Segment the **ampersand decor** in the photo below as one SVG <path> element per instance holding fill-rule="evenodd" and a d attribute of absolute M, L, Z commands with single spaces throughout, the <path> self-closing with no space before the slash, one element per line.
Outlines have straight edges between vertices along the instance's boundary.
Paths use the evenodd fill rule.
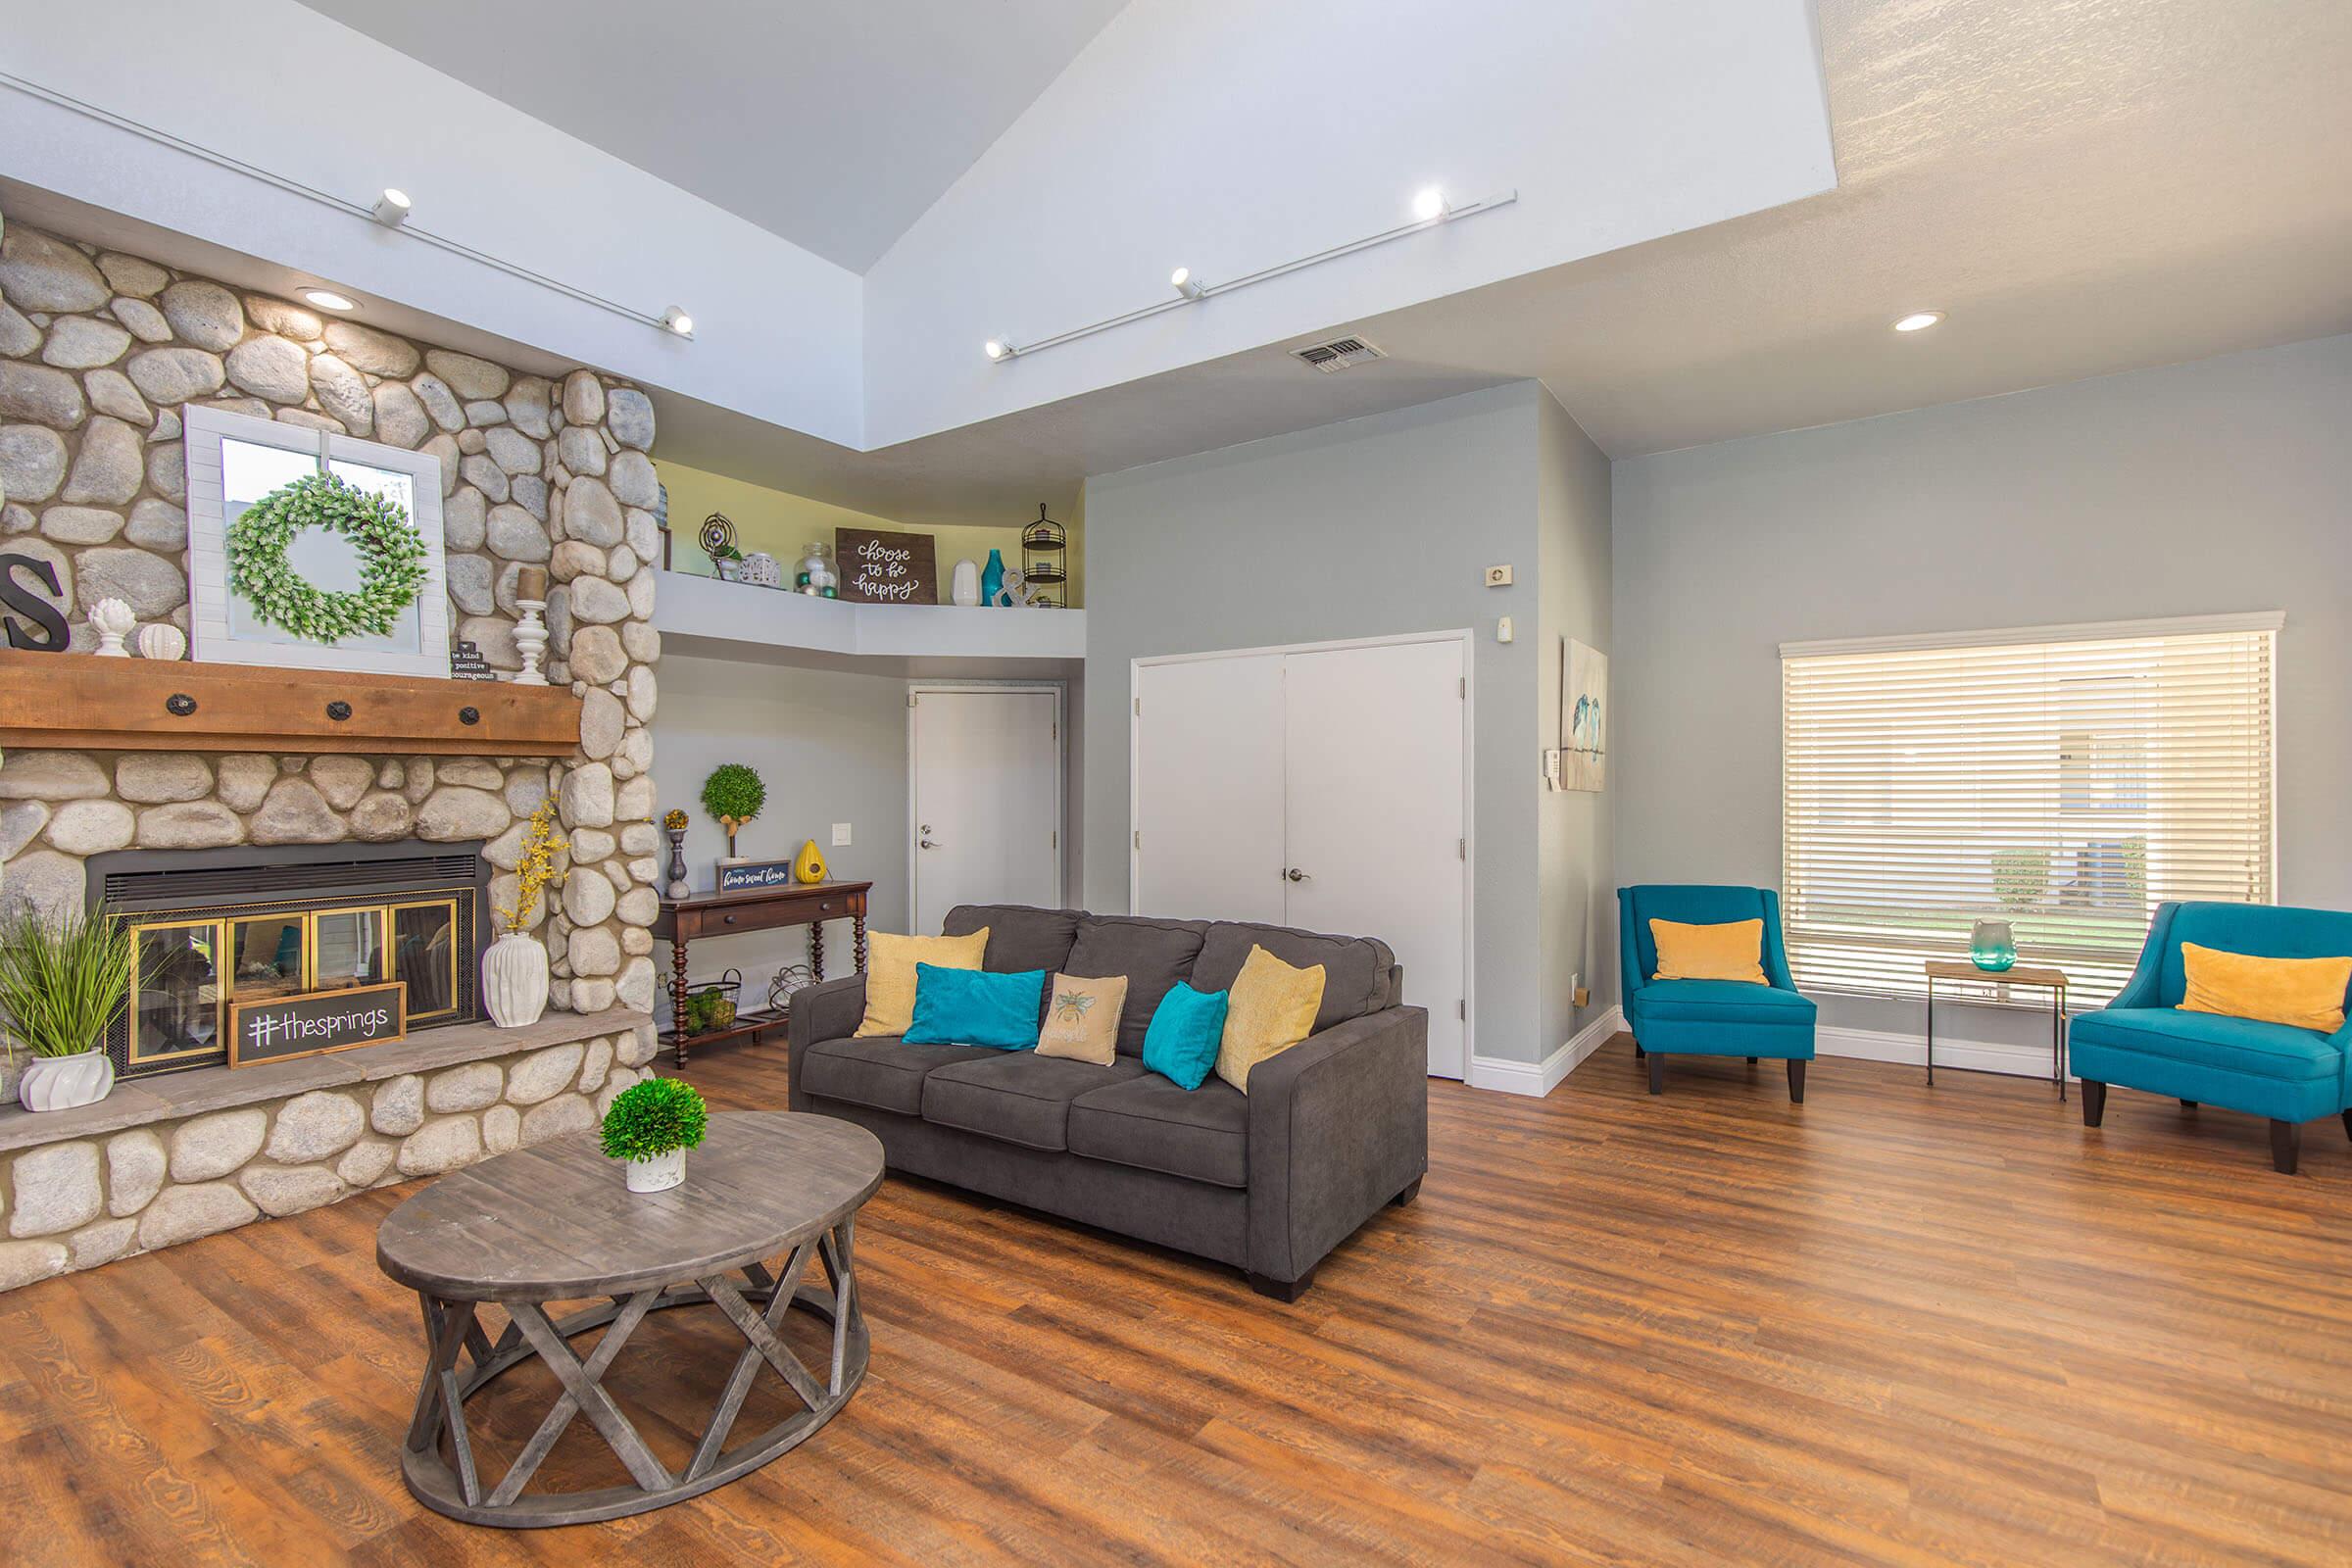
<path fill-rule="evenodd" d="M 296 479 L 250 506 L 227 530 L 224 541 L 230 586 L 264 622 L 309 640 L 331 645 L 356 634 L 390 635 L 426 582 L 426 547 L 402 506 L 329 474 L 316 473 Z M 348 593 L 320 590 L 298 575 L 287 561 L 287 549 L 298 534 L 318 526 L 348 538 L 360 554 L 362 586 Z"/>

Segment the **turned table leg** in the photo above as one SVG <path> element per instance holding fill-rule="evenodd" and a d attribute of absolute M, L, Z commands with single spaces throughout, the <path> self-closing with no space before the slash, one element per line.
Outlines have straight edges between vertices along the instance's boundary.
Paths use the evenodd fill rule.
<path fill-rule="evenodd" d="M 673 1049 L 675 1064 L 682 1068 L 687 1062 L 687 1002 L 688 945 L 682 938 L 672 943 L 673 992 Z"/>
<path fill-rule="evenodd" d="M 808 944 L 811 983 L 822 981 L 824 977 L 823 935 L 822 921 L 811 921 L 808 927 Z"/>
<path fill-rule="evenodd" d="M 866 965 L 866 937 L 864 913 L 861 906 L 853 916 L 854 951 L 855 970 L 860 973 L 864 972 Z"/>

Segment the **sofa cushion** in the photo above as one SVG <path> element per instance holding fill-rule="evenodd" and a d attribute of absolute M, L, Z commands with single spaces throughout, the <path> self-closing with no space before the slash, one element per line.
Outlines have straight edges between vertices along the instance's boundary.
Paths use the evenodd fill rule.
<path fill-rule="evenodd" d="M 1083 977 L 1127 976 L 1129 985 L 1118 1036 L 1118 1052 L 1123 1055 L 1140 1056 L 1146 1032 L 1162 997 L 1174 984 L 1191 976 L 1207 926 L 1205 922 L 1128 916 L 1083 916 L 1067 962 L 1061 966 L 1068 974 Z"/>
<path fill-rule="evenodd" d="M 1325 982 L 1314 1024 L 1315 1032 L 1393 1004 L 1389 973 L 1396 960 L 1386 944 L 1376 939 L 1331 936 L 1269 925 L 1240 922 L 1217 922 L 1208 927 L 1190 981 L 1203 991 L 1230 990 L 1256 946 L 1295 968 L 1324 967 Z"/>
<path fill-rule="evenodd" d="M 1249 1186 L 1248 1148 L 1249 1103 L 1242 1092 L 1218 1078 L 1189 1092 L 1161 1076 L 1148 1074 L 1083 1095 L 1069 1107 L 1066 1137 L 1070 1153 L 1236 1189 Z"/>
<path fill-rule="evenodd" d="M 803 1093 L 912 1116 L 920 1113 L 924 1079 L 933 1069 L 977 1058 L 1002 1058 L 1004 1053 L 987 1048 L 964 1046 L 908 1045 L 897 1036 L 858 1036 L 817 1042 L 806 1049 L 799 1065 Z"/>
<path fill-rule="evenodd" d="M 994 972 L 1019 972 L 1038 968 L 1049 973 L 1064 968 L 1083 914 L 1073 910 L 1053 910 L 1010 905 L 961 905 L 950 909 L 943 922 L 943 935 L 961 936 L 986 928 L 990 933 L 983 967 Z"/>
<path fill-rule="evenodd" d="M 978 1045 L 1006 1050 L 1027 1050 L 1037 1045 L 1047 972 L 1040 970 L 1006 973 L 940 967 L 918 962 L 916 995 L 911 1020 L 902 1035 L 907 1043 Z"/>
<path fill-rule="evenodd" d="M 1140 1063 L 1129 1057 L 1104 1065 L 1021 1053 L 944 1065 L 924 1081 L 920 1111 L 925 1120 L 1043 1151 L 1061 1152 L 1067 1147 L 1065 1131 L 1068 1106 L 1079 1097 L 1143 1073 Z"/>
<path fill-rule="evenodd" d="M 1706 1022 L 1744 1021 L 1798 1024 L 1813 1020 L 1816 1004 L 1796 992 L 1745 982 L 1719 980 L 1672 980 L 1652 982 L 1634 993 L 1633 1005 L 1638 1016 L 1650 1019 Z"/>
<path fill-rule="evenodd" d="M 2337 1079 L 2343 1069 L 2343 1055 L 2328 1036 L 2307 1029 L 2225 1015 L 2187 1012 L 2172 1008 L 2105 1008 L 2076 1016 L 2069 1024 L 2069 1045 L 2088 1044 L 2253 1077 L 2297 1081 Z"/>

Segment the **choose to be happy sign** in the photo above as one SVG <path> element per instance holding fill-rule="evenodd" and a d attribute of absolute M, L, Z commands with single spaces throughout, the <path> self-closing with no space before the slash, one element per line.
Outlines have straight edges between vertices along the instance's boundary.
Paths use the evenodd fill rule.
<path fill-rule="evenodd" d="M 939 601 L 934 540 L 928 535 L 841 527 L 836 529 L 836 554 L 841 576 L 840 598 L 863 603 L 938 605 Z"/>

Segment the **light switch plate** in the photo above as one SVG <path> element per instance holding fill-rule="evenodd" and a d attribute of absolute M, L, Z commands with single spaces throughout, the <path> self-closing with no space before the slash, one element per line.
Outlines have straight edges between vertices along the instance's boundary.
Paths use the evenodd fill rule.
<path fill-rule="evenodd" d="M 1505 644 L 1513 642 L 1515 637 L 1514 618 L 1506 614 L 1497 618 L 1495 630 L 1496 642 Z"/>
<path fill-rule="evenodd" d="M 1514 569 L 1511 564 L 1489 565 L 1485 574 L 1485 585 L 1489 587 L 1512 586 L 1514 579 Z"/>
<path fill-rule="evenodd" d="M 852 845 L 852 824 L 847 822 L 832 823 L 831 843 L 835 847 L 846 847 Z"/>

